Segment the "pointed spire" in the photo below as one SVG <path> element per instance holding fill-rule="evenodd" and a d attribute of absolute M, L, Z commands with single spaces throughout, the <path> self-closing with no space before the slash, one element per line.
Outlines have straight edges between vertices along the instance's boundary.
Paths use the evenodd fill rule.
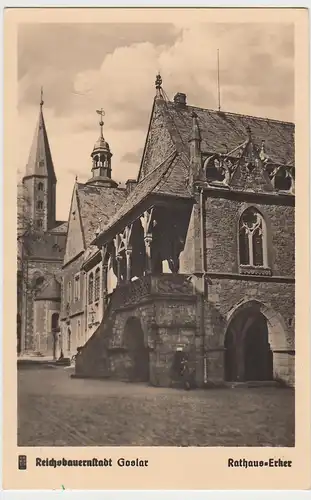
<path fill-rule="evenodd" d="M 26 167 L 26 177 L 33 176 L 41 176 L 49 177 L 55 183 L 56 179 L 52 157 L 48 137 L 43 114 L 43 90 L 41 87 L 40 98 L 40 106 L 39 115 L 30 150 L 28 161 Z"/>

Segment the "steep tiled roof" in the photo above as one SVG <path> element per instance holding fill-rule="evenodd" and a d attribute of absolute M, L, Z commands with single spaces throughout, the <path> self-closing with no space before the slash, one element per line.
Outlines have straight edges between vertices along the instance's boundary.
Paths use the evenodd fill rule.
<path fill-rule="evenodd" d="M 55 234 L 47 232 L 48 233 L 35 233 L 30 235 L 29 237 L 25 238 L 25 250 L 28 256 L 33 259 L 45 259 L 62 260 L 64 256 L 65 248 L 66 234 L 63 233 Z"/>
<path fill-rule="evenodd" d="M 39 116 L 32 143 L 28 160 L 26 167 L 26 176 L 39 175 L 43 175 L 48 177 L 55 182 L 56 178 L 52 159 L 47 133 L 41 105 L 39 115 Z"/>
<path fill-rule="evenodd" d="M 66 221 L 57 221 L 56 223 L 57 225 L 48 232 L 56 233 L 59 233 L 66 234 L 68 229 L 68 222 Z"/>
<path fill-rule="evenodd" d="M 38 294 L 35 299 L 36 300 L 48 300 L 59 301 L 61 298 L 61 286 L 59 282 L 57 281 L 55 277 L 53 277 L 47 284 Z"/>
<path fill-rule="evenodd" d="M 188 169 L 180 154 L 179 156 L 176 152 L 172 152 L 163 163 L 151 172 L 138 183 L 120 209 L 109 221 L 103 228 L 103 233 L 109 229 L 123 217 L 144 200 L 148 196 L 153 193 L 164 195 L 171 195 L 186 198 L 192 198 L 187 186 Z"/>
<path fill-rule="evenodd" d="M 125 190 L 116 188 L 109 188 L 102 186 L 87 185 L 78 183 L 77 186 L 77 192 L 81 218 L 86 248 L 94 238 L 99 226 L 103 226 L 107 224 L 110 219 L 120 207 L 126 198 Z"/>
<path fill-rule="evenodd" d="M 201 146 L 202 151 L 214 153 L 219 152 L 229 152 L 235 148 L 247 138 L 247 127 L 250 127 L 255 142 L 260 145 L 263 140 L 265 141 L 265 150 L 267 154 L 273 162 L 283 164 L 290 164 L 294 162 L 294 139 L 295 127 L 293 123 L 226 112 L 222 112 L 190 106 L 179 106 L 174 103 L 162 100 L 158 100 L 156 105 L 161 107 L 165 124 L 169 129 L 175 144 L 179 143 L 184 152 L 189 156 L 189 146 L 188 142 L 190 137 L 192 124 L 192 112 L 196 113 L 202 141 Z"/>

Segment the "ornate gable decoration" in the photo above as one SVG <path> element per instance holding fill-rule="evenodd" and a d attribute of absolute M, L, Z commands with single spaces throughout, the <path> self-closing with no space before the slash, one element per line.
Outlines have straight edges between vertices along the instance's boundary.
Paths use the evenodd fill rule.
<path fill-rule="evenodd" d="M 266 151 L 265 141 L 262 141 L 259 148 L 253 139 L 249 126 L 247 130 L 248 139 L 229 152 L 207 155 L 203 155 L 203 178 L 211 186 L 215 187 L 240 189 L 250 191 L 274 191 L 291 194 L 294 194 L 295 173 L 295 168 L 293 164 L 281 165 L 277 164 L 272 161 Z"/>

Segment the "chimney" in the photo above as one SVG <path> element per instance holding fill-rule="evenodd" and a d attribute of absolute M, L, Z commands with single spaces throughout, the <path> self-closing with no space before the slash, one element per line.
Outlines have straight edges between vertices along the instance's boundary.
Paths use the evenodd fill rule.
<path fill-rule="evenodd" d="M 126 193 L 129 194 L 132 192 L 135 187 L 137 183 L 138 182 L 134 179 L 128 179 L 125 184 L 126 186 Z"/>
<path fill-rule="evenodd" d="M 182 93 L 177 93 L 174 98 L 174 103 L 177 105 L 182 106 L 186 106 L 187 102 L 186 101 L 186 94 Z"/>

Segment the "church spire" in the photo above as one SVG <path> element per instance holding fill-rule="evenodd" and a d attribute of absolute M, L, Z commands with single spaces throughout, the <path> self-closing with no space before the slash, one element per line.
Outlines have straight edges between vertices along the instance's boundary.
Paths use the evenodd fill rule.
<path fill-rule="evenodd" d="M 33 222 L 35 228 L 41 231 L 45 231 L 55 226 L 56 210 L 56 185 L 57 181 L 54 168 L 48 137 L 43 114 L 43 90 L 41 86 L 40 95 L 39 114 L 34 134 L 26 167 L 26 174 L 23 178 L 23 185 L 26 187 L 29 207 L 29 215 Z"/>
<path fill-rule="evenodd" d="M 100 115 L 100 119 L 99 123 L 100 129 L 100 133 L 99 137 L 94 146 L 91 156 L 93 161 L 92 172 L 92 177 L 86 182 L 89 184 L 102 185 L 106 187 L 117 187 L 118 185 L 115 181 L 111 179 L 111 160 L 112 154 L 108 142 L 104 139 L 103 132 L 103 124 L 104 126 L 103 117 L 106 114 L 102 108 L 100 110 L 96 110 L 96 113 Z"/>
<path fill-rule="evenodd" d="M 56 182 L 56 179 L 49 142 L 46 128 L 43 113 L 43 90 L 41 86 L 40 99 L 40 106 L 39 115 L 32 143 L 26 168 L 26 177 L 39 175 L 40 177 L 44 176 Z"/>

